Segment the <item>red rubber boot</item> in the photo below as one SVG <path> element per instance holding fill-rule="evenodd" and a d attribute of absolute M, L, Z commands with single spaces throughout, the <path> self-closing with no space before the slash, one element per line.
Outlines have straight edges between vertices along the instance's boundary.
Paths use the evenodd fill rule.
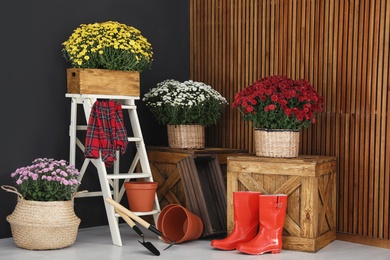
<path fill-rule="evenodd" d="M 246 191 L 238 191 L 233 193 L 234 226 L 233 230 L 226 238 L 219 240 L 211 240 L 211 246 L 218 249 L 225 250 L 234 250 L 238 243 L 248 242 L 256 236 L 258 229 L 259 219 L 259 197 L 261 194 L 261 192 Z"/>
<path fill-rule="evenodd" d="M 254 239 L 246 243 L 241 243 L 237 245 L 236 249 L 241 252 L 253 255 L 257 255 L 269 252 L 273 253 L 280 253 L 282 246 L 282 233 L 285 219 L 287 203 L 287 195 L 283 194 L 279 194 L 275 195 L 261 195 L 259 201 L 259 214 L 260 230 Z"/>

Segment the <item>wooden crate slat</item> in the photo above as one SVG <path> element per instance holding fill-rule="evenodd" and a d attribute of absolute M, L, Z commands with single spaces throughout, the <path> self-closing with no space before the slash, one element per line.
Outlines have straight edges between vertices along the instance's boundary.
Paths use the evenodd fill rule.
<path fill-rule="evenodd" d="M 222 158 L 226 165 L 226 157 L 232 154 L 240 154 L 243 152 L 238 150 L 215 148 L 209 148 L 200 150 L 174 149 L 163 147 L 148 147 L 148 154 L 154 179 L 159 182 L 158 196 L 160 201 L 164 203 L 162 208 L 168 204 L 177 202 L 182 205 L 202 219 L 204 226 L 202 237 L 226 234 L 227 205 L 226 194 L 226 183 L 222 172 L 222 168 L 218 158 Z M 215 153 L 210 155 L 206 152 Z"/>
<path fill-rule="evenodd" d="M 288 194 L 288 200 L 286 217 L 283 234 L 283 248 L 287 249 L 314 252 L 318 251 L 336 238 L 336 228 L 334 220 L 336 213 L 336 208 L 334 204 L 336 203 L 336 168 L 336 157 L 326 157 L 318 156 L 309 158 L 305 157 L 285 159 L 286 158 L 271 158 L 252 156 L 233 156 L 228 158 L 228 176 L 227 197 L 228 195 L 227 225 L 228 233 L 231 232 L 234 226 L 234 215 L 232 195 L 234 191 L 261 191 L 265 194 Z M 271 161 L 274 165 L 272 168 L 267 166 Z M 311 169 L 314 173 L 308 173 L 306 169 Z M 293 167 L 295 161 L 297 165 Z M 240 185 L 243 181 L 245 185 Z M 294 169 L 292 172 L 288 169 Z"/>

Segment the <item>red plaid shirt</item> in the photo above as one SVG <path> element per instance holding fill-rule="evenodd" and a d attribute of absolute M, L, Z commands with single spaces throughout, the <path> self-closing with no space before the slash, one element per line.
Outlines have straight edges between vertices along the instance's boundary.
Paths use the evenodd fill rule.
<path fill-rule="evenodd" d="M 119 149 L 123 155 L 126 150 L 128 142 L 127 133 L 123 120 L 122 108 L 120 104 L 111 100 L 97 100 L 94 104 L 91 111 L 88 123 L 85 144 L 85 151 L 84 153 L 86 158 L 99 158 L 99 152 L 101 153 L 101 157 L 107 167 L 111 167 L 116 159 L 115 152 Z"/>

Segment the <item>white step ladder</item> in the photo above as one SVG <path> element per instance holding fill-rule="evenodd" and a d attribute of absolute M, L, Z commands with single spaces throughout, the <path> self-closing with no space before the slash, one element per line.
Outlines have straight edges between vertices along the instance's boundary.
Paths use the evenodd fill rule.
<path fill-rule="evenodd" d="M 118 219 L 119 215 L 115 213 L 114 208 L 107 202 L 105 198 L 109 197 L 120 203 L 125 191 L 122 180 L 127 181 L 134 179 L 142 179 L 146 181 L 153 181 L 153 179 L 145 146 L 140 125 L 137 114 L 135 102 L 140 97 L 132 96 L 92 95 L 91 94 L 68 94 L 64 95 L 71 99 L 71 113 L 69 134 L 70 138 L 70 148 L 69 163 L 76 166 L 76 149 L 79 148 L 84 152 L 85 147 L 78 137 L 78 131 L 87 131 L 87 125 L 92 108 L 96 100 L 103 99 L 115 100 L 122 105 L 123 114 L 124 118 L 127 110 L 129 115 L 133 136 L 128 138 L 129 143 L 127 149 L 130 149 L 132 142 L 137 148 L 131 165 L 127 173 L 120 173 L 120 152 L 116 151 L 116 160 L 113 165 L 112 173 L 108 173 L 104 163 L 101 158 L 95 159 L 85 158 L 80 171 L 79 179 L 81 182 L 90 161 L 96 167 L 101 188 L 101 191 L 86 192 L 78 194 L 75 198 L 80 197 L 103 196 L 104 203 L 110 229 L 113 245 L 122 246 L 122 242 L 118 225 L 119 221 Z M 132 212 L 139 216 L 152 215 L 156 224 L 158 216 L 161 212 L 157 194 L 155 194 L 155 203 L 152 211 L 148 212 Z M 79 104 L 83 106 L 86 121 L 85 125 L 78 125 L 77 116 L 77 110 Z M 139 168 L 137 166 L 139 162 L 141 173 L 134 172 Z M 127 133 L 131 132 L 127 129 Z"/>

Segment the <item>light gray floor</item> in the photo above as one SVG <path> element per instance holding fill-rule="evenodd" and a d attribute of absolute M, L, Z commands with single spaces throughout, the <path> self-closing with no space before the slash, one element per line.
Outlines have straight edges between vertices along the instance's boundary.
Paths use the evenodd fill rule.
<path fill-rule="evenodd" d="M 0 239 L 0 259 L 11 260 L 16 260 L 23 259 L 34 260 L 73 259 L 92 260 L 102 259 L 107 260 L 151 259 L 181 259 L 185 260 L 200 259 L 206 260 L 210 259 L 237 260 L 243 259 L 282 260 L 296 260 L 327 259 L 359 260 L 373 259 L 377 260 L 390 259 L 390 250 L 382 248 L 368 246 L 336 240 L 316 253 L 299 252 L 297 251 L 283 250 L 278 254 L 265 254 L 256 256 L 243 254 L 237 251 L 222 251 L 214 249 L 210 245 L 211 239 L 200 239 L 177 244 L 166 250 L 164 250 L 168 244 L 159 239 L 156 235 L 142 228 L 147 242 L 151 242 L 160 252 L 159 256 L 152 254 L 142 245 L 138 242 L 139 237 L 130 227 L 125 224 L 120 224 L 121 235 L 123 244 L 122 248 L 112 244 L 110 232 L 108 226 L 80 229 L 77 236 L 76 242 L 70 247 L 56 250 L 35 251 L 18 248 L 14 245 L 13 238 Z"/>

